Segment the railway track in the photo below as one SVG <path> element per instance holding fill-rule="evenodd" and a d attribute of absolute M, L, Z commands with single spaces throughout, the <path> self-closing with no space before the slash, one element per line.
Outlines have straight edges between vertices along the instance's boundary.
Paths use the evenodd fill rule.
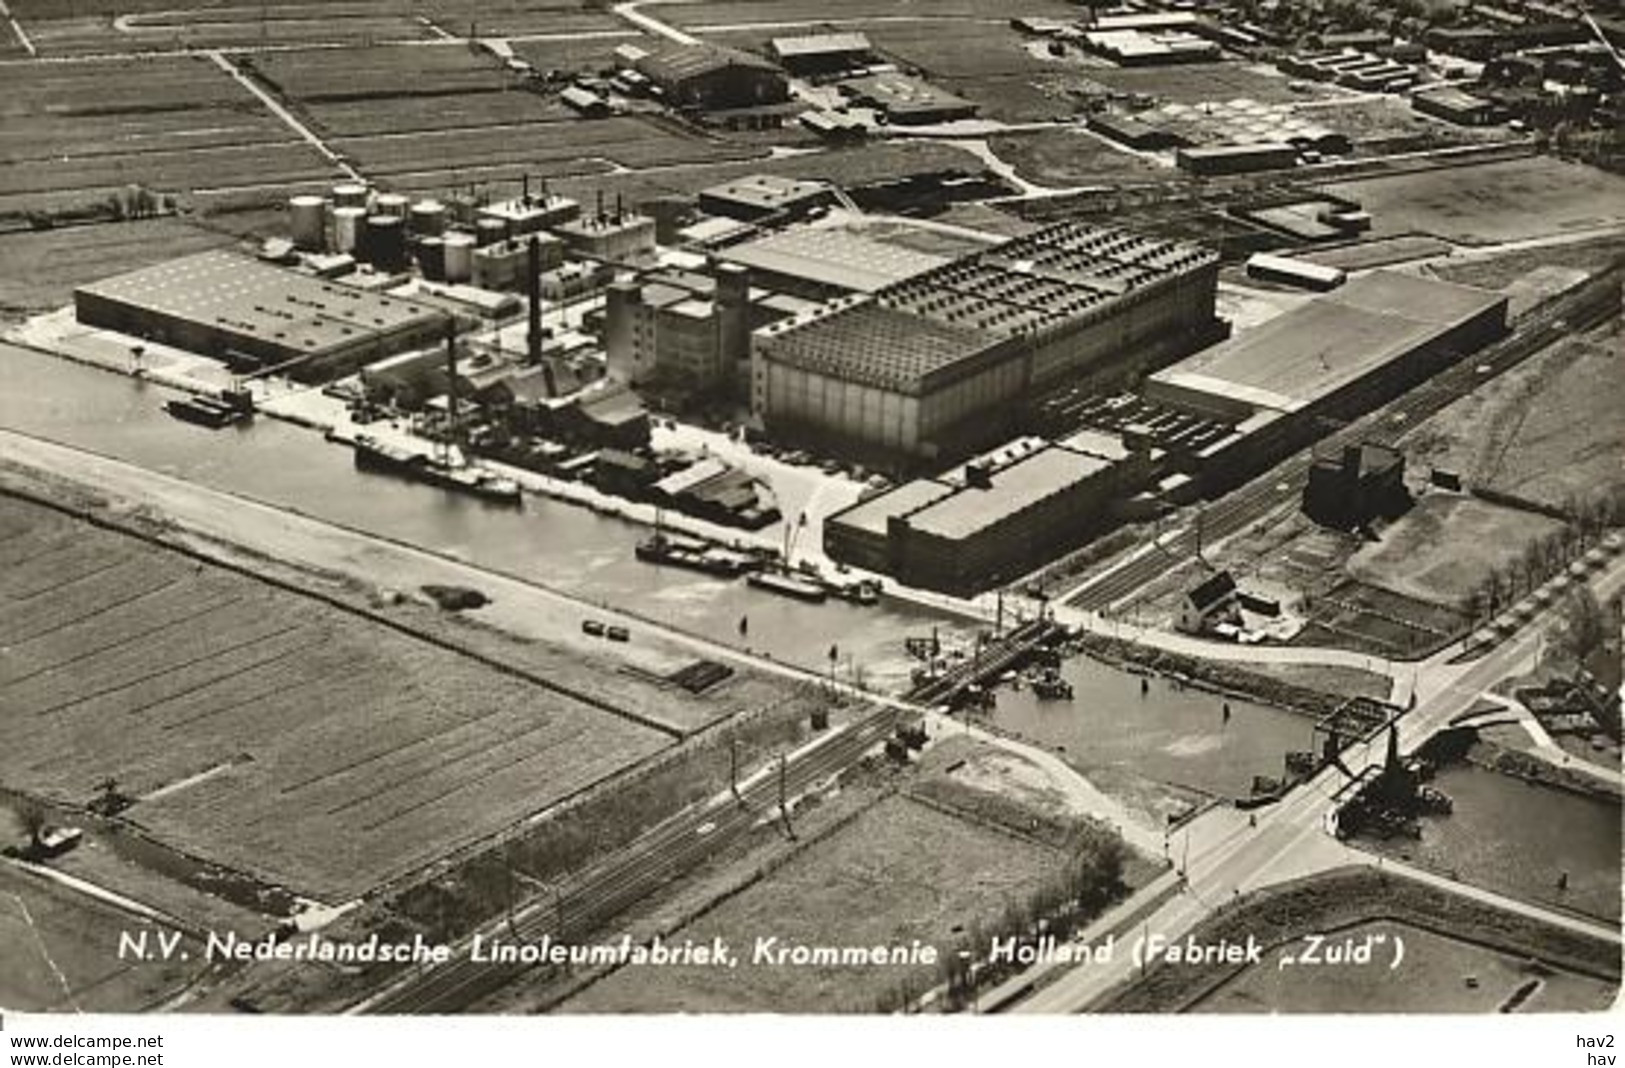
<path fill-rule="evenodd" d="M 1366 441 L 1391 445 L 1410 428 L 1560 339 L 1602 321 L 1619 310 L 1619 267 L 1573 292 L 1556 297 L 1528 314 L 1508 336 L 1443 371 L 1414 390 L 1320 440 L 1314 448 L 1302 450 L 1204 509 L 1200 534 L 1189 528 L 1161 542 L 1162 551 L 1144 554 L 1104 574 L 1075 592 L 1065 603 L 1086 610 L 1105 611 L 1131 598 L 1142 586 L 1195 555 L 1198 545 L 1237 533 L 1278 506 L 1282 500 L 1301 495 L 1317 448 L 1333 450 Z"/>

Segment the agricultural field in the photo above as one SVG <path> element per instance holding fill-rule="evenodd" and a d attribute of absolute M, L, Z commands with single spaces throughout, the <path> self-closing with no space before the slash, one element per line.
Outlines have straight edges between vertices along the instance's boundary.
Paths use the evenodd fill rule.
<path fill-rule="evenodd" d="M 819 945 L 909 944 L 913 938 L 948 950 L 958 942 L 954 929 L 998 916 L 1006 902 L 1019 898 L 1062 866 L 1061 852 L 999 830 L 983 827 L 904 796 L 891 796 L 793 858 L 782 867 L 668 937 L 668 941 L 724 939 L 741 959 L 737 969 L 696 967 L 626 968 L 591 986 L 564 1007 L 573 1012 L 825 1012 L 866 1010 L 909 975 L 929 982 L 935 967 L 778 967 L 750 962 L 756 938 L 777 937 L 781 943 Z"/>
<path fill-rule="evenodd" d="M 757 25 L 773 28 L 787 34 L 802 30 L 817 32 L 826 25 L 843 29 L 883 13 L 890 22 L 914 21 L 940 25 L 963 19 L 1007 26 L 1009 18 L 1026 15 L 1070 19 L 1078 18 L 1078 8 L 1061 0 L 1020 0 L 1000 7 L 992 17 L 987 4 L 974 0 L 897 0 L 880 6 L 873 0 L 706 0 L 702 2 L 651 5 L 651 13 L 665 22 L 691 30 L 741 28 Z"/>
<path fill-rule="evenodd" d="M 1088 72 L 1090 77 L 1115 92 L 1152 97 L 1163 103 L 1196 104 L 1246 98 L 1260 102 L 1296 104 L 1308 101 L 1338 98 L 1339 90 L 1311 83 L 1302 93 L 1288 89 L 1290 79 L 1271 67 L 1233 61 L 1150 67 L 1108 67 Z"/>
<path fill-rule="evenodd" d="M 305 105 L 304 112 L 324 134 L 339 138 L 444 130 L 489 131 L 487 135 L 495 140 L 504 136 L 507 128 L 533 123 L 578 121 L 576 114 L 558 100 L 516 88 L 507 90 L 323 101 Z"/>
<path fill-rule="evenodd" d="M 1401 233 L 1426 233 L 1460 244 L 1496 244 L 1595 228 L 1625 221 L 1625 178 L 1582 165 L 1542 156 L 1530 157 L 1334 183 L 1325 187 L 1326 192 L 1358 201 L 1374 218 L 1373 237 Z"/>
<path fill-rule="evenodd" d="M 164 51 L 186 48 L 247 48 L 333 42 L 364 43 L 376 40 L 431 39 L 435 34 L 431 27 L 391 0 L 341 0 L 331 3 L 314 2 L 249 4 L 220 2 L 190 3 L 183 8 L 147 0 L 75 0 L 70 4 L 36 0 L 8 5 L 43 56 Z"/>
<path fill-rule="evenodd" d="M 115 908 L 7 866 L 0 866 L 0 961 L 0 1004 L 21 1012 L 132 1012 L 150 1009 L 181 990 L 203 966 L 197 943 L 187 940 L 183 946 L 194 957 L 190 963 L 179 959 L 149 964 L 118 960 L 117 949 L 122 931 L 139 938 L 141 931 L 158 929 Z"/>
<path fill-rule="evenodd" d="M 248 56 L 237 60 L 244 70 L 254 70 L 264 82 L 298 104 L 407 96 L 435 96 L 516 88 L 521 82 L 492 57 L 479 55 L 466 47 L 454 44 L 419 47 L 384 45 L 363 48 L 294 50 Z"/>
<path fill-rule="evenodd" d="M 168 57 L 160 59 L 95 61 L 75 64 L 0 67 L 0 214 L 103 200 L 110 192 L 136 182 L 161 191 L 185 193 L 191 189 L 321 181 L 336 173 L 322 157 L 269 114 L 260 102 L 210 62 L 200 57 Z"/>
<path fill-rule="evenodd" d="M 1494 1013 L 1521 987 L 1533 984 L 1533 991 L 1520 1001 L 1519 1012 L 1596 1012 L 1610 1007 L 1618 984 L 1542 965 L 1532 966 L 1529 960 L 1409 925 L 1383 920 L 1341 929 L 1336 934 L 1362 940 L 1368 934 L 1383 935 L 1387 945 L 1402 937 L 1406 948 L 1401 979 L 1380 967 L 1281 969 L 1271 966 L 1250 966 L 1194 1005 L 1192 1011 L 1207 1013 L 1244 1013 L 1285 1012 Z"/>
<path fill-rule="evenodd" d="M 1436 652 L 1462 632 L 1467 622 L 1463 614 L 1453 607 L 1426 601 L 1371 584 L 1350 580 L 1339 584 L 1314 599 L 1306 624 L 1291 644 L 1344 648 L 1395 659 L 1416 659 Z"/>
<path fill-rule="evenodd" d="M 1095 134 L 1080 129 L 1057 129 L 1044 131 L 999 134 L 989 138 L 989 146 L 998 157 L 1014 167 L 1020 177 L 1037 185 L 1048 187 L 1129 184 L 1138 182 L 1180 180 L 1180 174 L 1136 155 L 1117 149 Z"/>
<path fill-rule="evenodd" d="M 619 23 L 619 29 L 590 37 L 570 40 L 516 40 L 511 43 L 514 53 L 540 71 L 603 71 L 614 66 L 614 50 L 625 43 L 647 48 L 658 46 L 659 40 L 638 32 L 625 23 Z"/>
<path fill-rule="evenodd" d="M 1412 430 L 1402 442 L 1414 463 L 1456 471 L 1467 481 L 1555 508 L 1625 481 L 1625 421 L 1618 417 L 1625 408 L 1625 358 L 1619 317 L 1585 334 L 1565 340 L 1469 394 Z"/>
<path fill-rule="evenodd" d="M 0 722 L 15 741 L 0 752 L 0 782 L 63 803 L 85 803 L 109 777 L 136 803 L 123 815 L 162 841 L 219 864 L 320 899 L 342 901 L 538 811 L 667 746 L 669 737 L 568 692 L 551 676 L 501 674 L 456 651 L 317 602 L 15 499 L 0 499 L 0 639 L 10 652 L 0 670 Z M 638 707 L 654 707 L 657 691 L 647 690 Z"/>
<path fill-rule="evenodd" d="M 526 173 L 547 177 L 603 173 L 615 170 L 700 165 L 765 154 L 766 150 L 742 147 L 707 139 L 636 116 L 503 127 L 497 130 L 448 130 L 336 139 L 331 143 L 368 175 L 402 189 L 437 190 L 471 181 L 511 181 Z"/>
<path fill-rule="evenodd" d="M 72 227 L 40 232 L 26 231 L 0 233 L 0 313 L 39 313 L 70 303 L 74 287 L 111 275 L 148 266 L 170 258 L 232 245 L 237 239 L 174 217 L 109 224 Z"/>

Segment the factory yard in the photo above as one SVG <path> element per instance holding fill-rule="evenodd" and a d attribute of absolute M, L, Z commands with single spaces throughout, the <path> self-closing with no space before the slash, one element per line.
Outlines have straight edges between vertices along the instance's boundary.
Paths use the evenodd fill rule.
<path fill-rule="evenodd" d="M 0 507 L 4 643 L 11 649 L 0 686 L 0 715 L 14 740 L 0 757 L 0 775 L 16 789 L 82 805 L 111 777 L 120 792 L 139 799 L 125 816 L 168 843 L 311 896 L 339 901 L 427 863 L 452 848 L 501 829 L 666 746 L 669 737 L 533 680 L 508 675 L 408 634 L 29 503 L 6 497 Z M 594 667 L 577 659 L 574 674 L 591 675 Z"/>
<path fill-rule="evenodd" d="M 1461 605 L 1487 577 L 1516 563 L 1527 545 L 1560 531 L 1562 523 L 1546 516 L 1505 507 L 1466 496 L 1429 493 L 1404 518 L 1386 528 L 1378 541 L 1363 546 L 1347 561 L 1347 571 L 1354 578 L 1395 591 L 1403 595 L 1445 606 Z"/>
<path fill-rule="evenodd" d="M 1419 232 L 1462 244 L 1495 244 L 1625 223 L 1625 178 L 1588 167 L 1543 156 L 1528 157 L 1333 183 L 1324 187 L 1326 193 L 1354 199 L 1374 217 L 1373 236 Z"/>
<path fill-rule="evenodd" d="M 1416 463 L 1459 472 L 1470 485 L 1481 485 L 1550 507 L 1561 507 L 1625 483 L 1625 423 L 1618 416 L 1625 408 L 1625 380 L 1618 318 L 1586 334 L 1564 340 L 1517 369 L 1484 385 L 1411 431 L 1402 442 Z"/>

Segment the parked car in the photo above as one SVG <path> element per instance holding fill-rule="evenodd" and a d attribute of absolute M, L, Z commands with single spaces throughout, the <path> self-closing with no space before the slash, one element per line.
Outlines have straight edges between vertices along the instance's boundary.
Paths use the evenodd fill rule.
<path fill-rule="evenodd" d="M 581 626 L 584 633 L 590 636 L 601 637 L 605 635 L 606 629 L 604 624 L 600 621 L 588 619 L 582 622 Z"/>

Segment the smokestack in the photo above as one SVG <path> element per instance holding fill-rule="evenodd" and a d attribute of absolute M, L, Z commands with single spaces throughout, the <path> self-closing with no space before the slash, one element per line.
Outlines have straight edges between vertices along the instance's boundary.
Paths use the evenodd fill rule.
<path fill-rule="evenodd" d="M 614 220 L 617 225 L 621 224 L 623 217 L 622 193 L 617 192 L 615 200 L 615 211 Z"/>
<path fill-rule="evenodd" d="M 530 192 L 530 178 L 527 171 L 522 177 L 523 185 L 522 200 L 522 204 L 527 207 L 529 206 L 531 201 Z"/>
<path fill-rule="evenodd" d="M 604 218 L 604 197 L 602 189 L 596 190 L 596 218 L 601 223 Z"/>
<path fill-rule="evenodd" d="M 455 342 L 456 336 L 456 324 L 454 319 L 448 317 L 446 324 L 446 351 L 448 382 L 448 411 L 450 436 L 455 437 L 458 424 L 458 408 L 456 354 Z"/>
<path fill-rule="evenodd" d="M 542 346 L 540 276 L 540 247 L 539 236 L 533 235 L 529 238 L 528 255 L 528 291 L 529 300 L 528 341 L 528 360 L 533 365 L 540 362 Z"/>

